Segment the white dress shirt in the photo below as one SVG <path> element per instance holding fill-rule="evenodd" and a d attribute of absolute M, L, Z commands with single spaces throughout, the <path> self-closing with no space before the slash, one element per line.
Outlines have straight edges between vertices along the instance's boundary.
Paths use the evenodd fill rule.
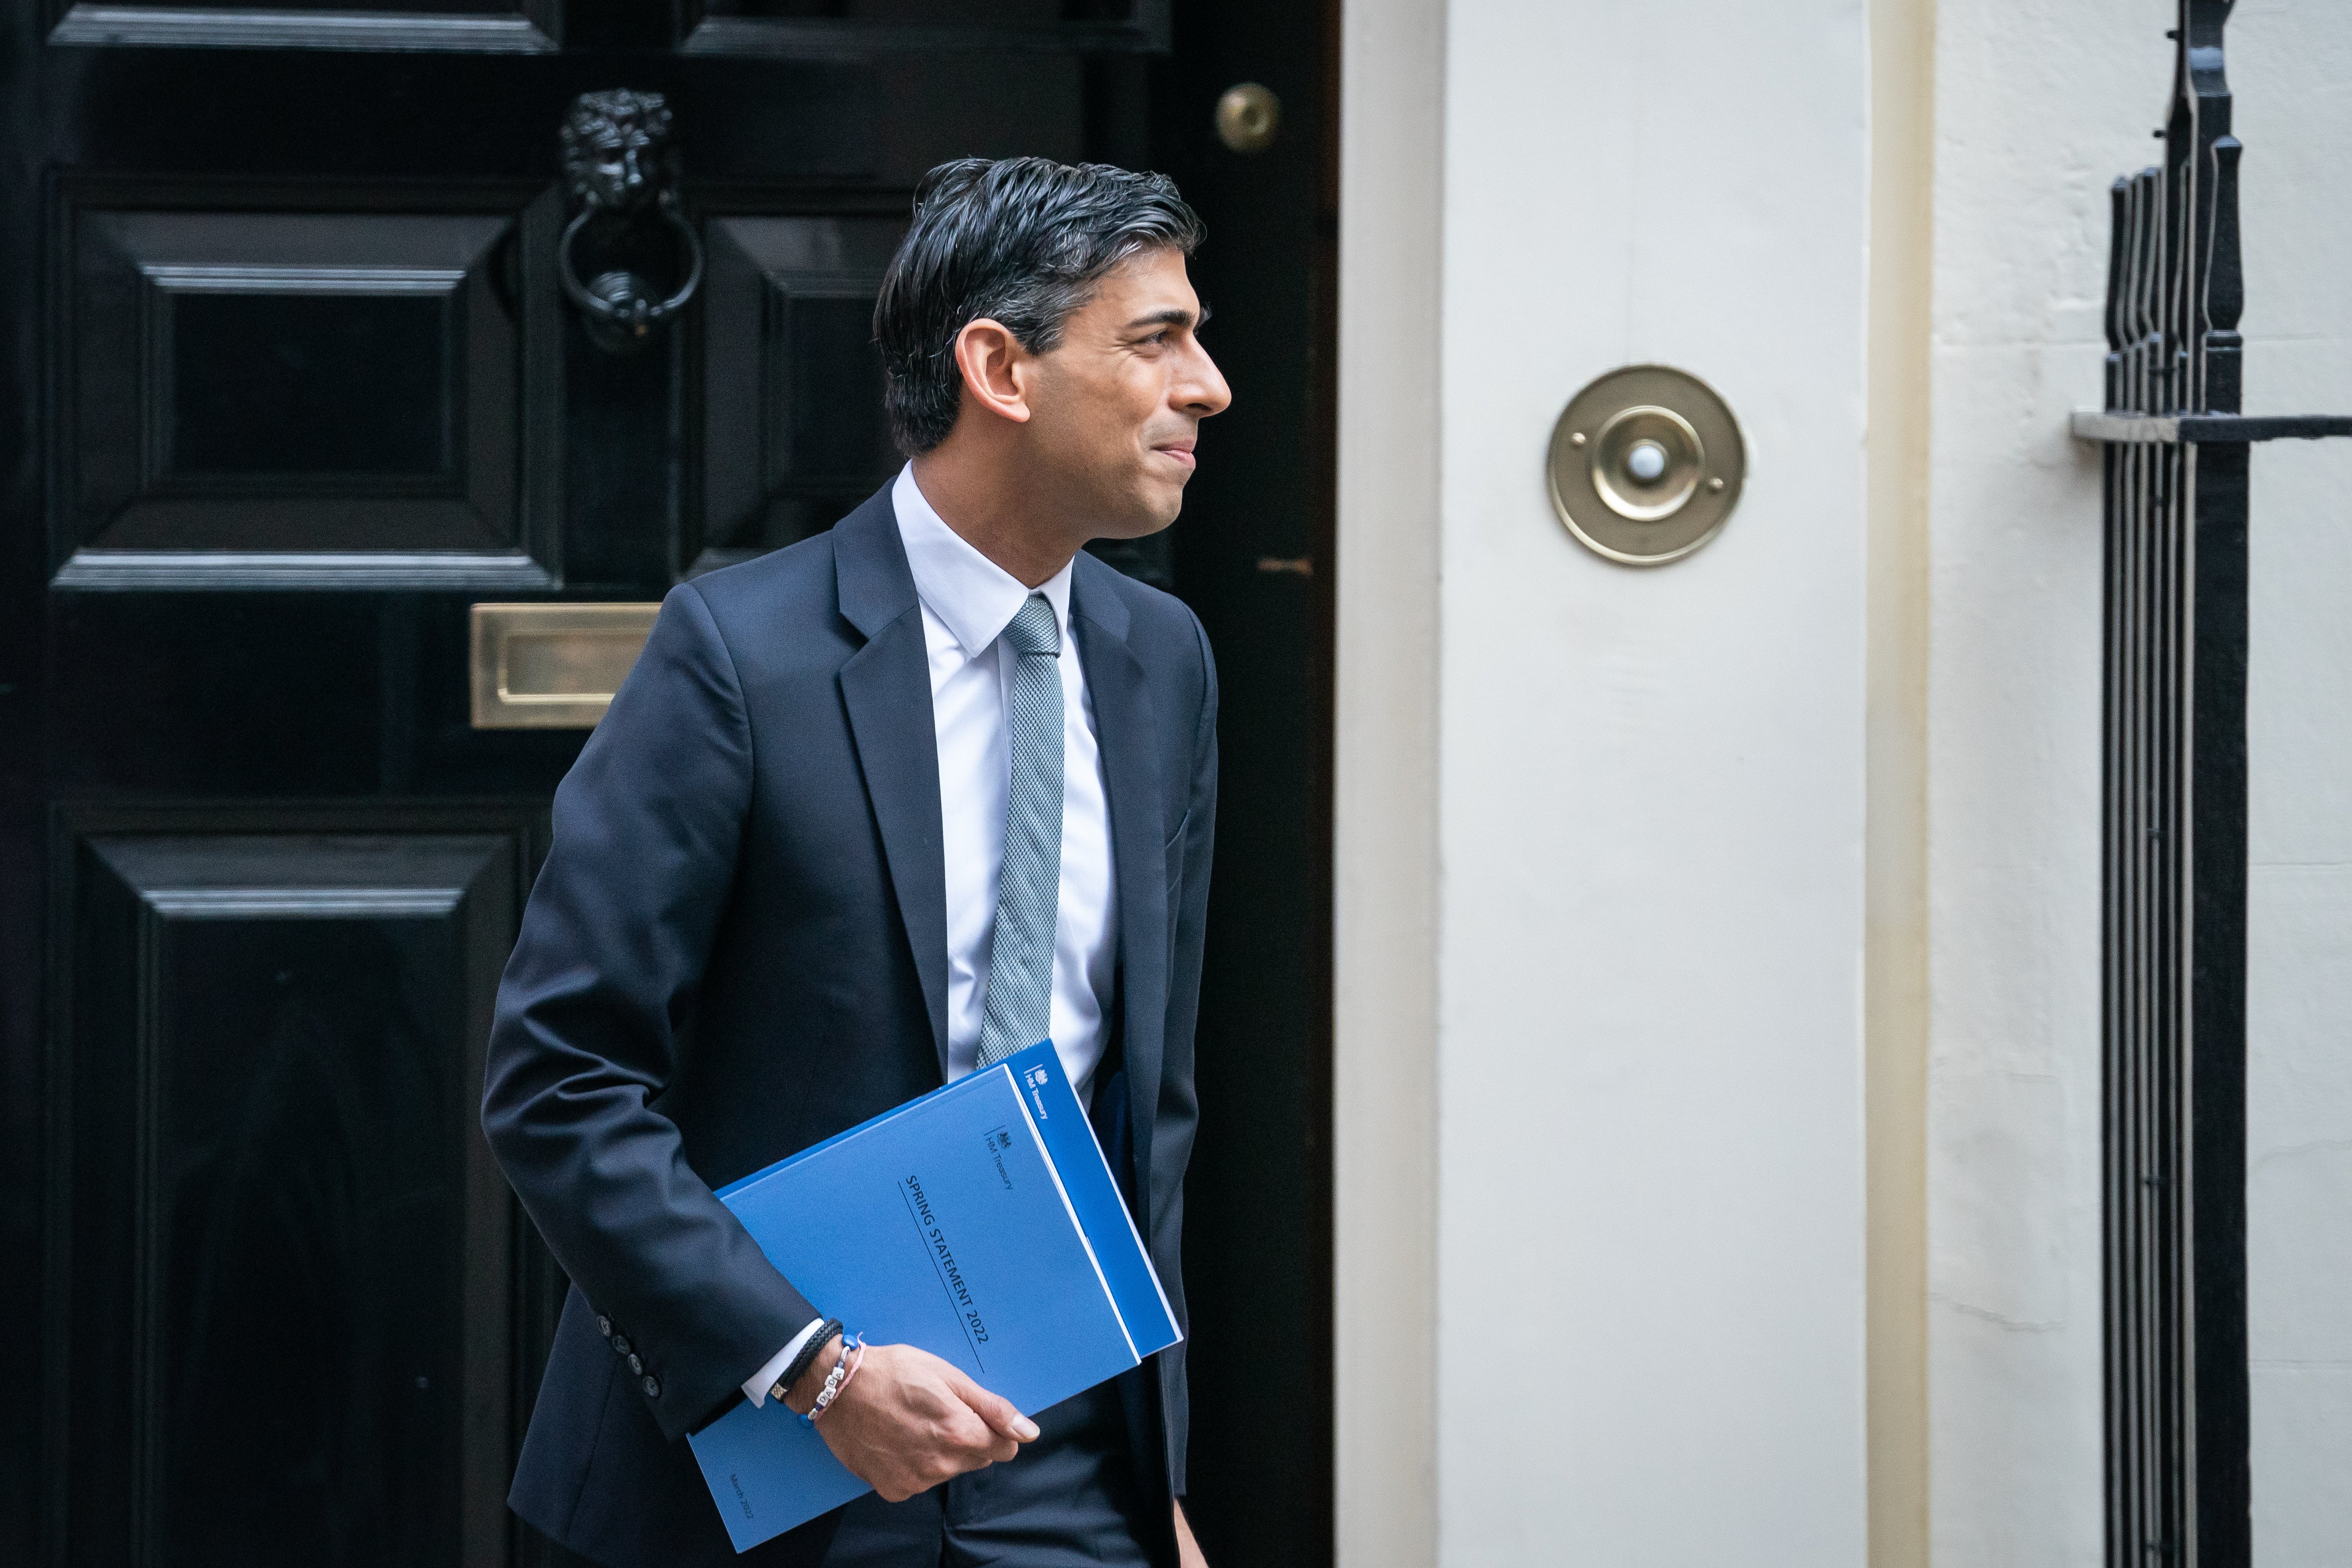
<path fill-rule="evenodd" d="M 1113 988 L 1115 874 L 1108 834 L 1107 795 L 1094 711 L 1069 626 L 1070 564 L 1034 591 L 992 561 L 947 526 L 922 495 L 909 463 L 893 484 L 892 501 L 920 605 L 928 659 L 940 786 L 949 972 L 947 1077 L 950 1082 L 972 1071 L 982 1031 L 1009 786 L 1009 752 L 1004 716 L 1013 660 L 1003 655 L 1000 636 L 1033 591 L 1045 595 L 1060 625 L 1059 669 L 1064 691 L 1064 793 L 1060 882 L 1050 1015 L 1051 1039 L 1081 1100 L 1090 1102 L 1094 1072 L 1106 1049 L 1106 1018 Z M 757 1406 L 817 1325 L 812 1324 L 742 1385 Z"/>

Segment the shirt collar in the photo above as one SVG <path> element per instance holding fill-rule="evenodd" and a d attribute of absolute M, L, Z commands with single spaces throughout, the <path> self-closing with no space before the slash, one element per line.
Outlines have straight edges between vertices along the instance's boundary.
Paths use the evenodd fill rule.
<path fill-rule="evenodd" d="M 949 527 L 921 494 L 910 463 L 902 467 L 891 493 L 899 532 L 919 600 L 950 631 L 969 658 L 976 657 L 994 643 L 1034 591 L 1042 592 L 1052 605 L 1063 640 L 1068 637 L 1068 608 L 1073 562 L 1033 591 L 994 563 Z"/>

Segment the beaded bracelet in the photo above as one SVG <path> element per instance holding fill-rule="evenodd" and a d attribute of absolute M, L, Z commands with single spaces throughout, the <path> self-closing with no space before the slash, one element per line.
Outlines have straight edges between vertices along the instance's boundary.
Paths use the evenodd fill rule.
<path fill-rule="evenodd" d="M 800 1417 L 803 1424 L 812 1427 L 845 1389 L 862 1361 L 865 1346 L 861 1337 L 845 1333 L 842 1352 L 832 1368 L 809 1413 Z"/>
<path fill-rule="evenodd" d="M 840 1386 L 845 1379 L 845 1370 L 849 1362 L 850 1342 L 845 1334 L 842 1351 L 830 1369 L 809 1413 L 800 1414 L 799 1418 L 803 1424 L 813 1425 L 814 1413 L 823 1409 L 837 1393 Z"/>

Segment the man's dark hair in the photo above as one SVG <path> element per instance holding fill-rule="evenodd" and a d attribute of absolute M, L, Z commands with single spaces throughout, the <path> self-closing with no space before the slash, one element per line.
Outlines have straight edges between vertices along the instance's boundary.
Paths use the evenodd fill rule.
<path fill-rule="evenodd" d="M 873 319 L 885 372 L 885 402 L 895 442 L 910 456 L 929 452 L 947 438 L 959 413 L 961 380 L 951 351 L 956 336 L 968 322 L 985 318 L 1002 323 L 1029 351 L 1051 352 L 1069 316 L 1087 301 L 1103 275 L 1139 252 L 1166 247 L 1189 256 L 1202 238 L 1202 225 L 1167 177 L 1100 164 L 1066 165 L 1040 157 L 963 159 L 932 168 L 916 189 L 914 219 L 884 278 Z"/>

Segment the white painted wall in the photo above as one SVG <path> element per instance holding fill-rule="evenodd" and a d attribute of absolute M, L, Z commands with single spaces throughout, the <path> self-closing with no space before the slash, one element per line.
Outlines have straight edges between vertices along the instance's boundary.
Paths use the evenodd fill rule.
<path fill-rule="evenodd" d="M 1436 1560 L 1435 1096 L 1439 251 L 1444 8 L 1441 0 L 1349 0 L 1343 9 L 1339 395 L 1334 941 L 1334 1431 L 1336 1555 L 1349 1568 L 1429 1568 Z"/>
<path fill-rule="evenodd" d="M 2098 1147 L 2099 471 L 2064 417 L 2098 396 L 2108 182 L 2147 161 L 2169 88 L 2171 0 L 1869 1 L 1914 40 L 1933 10 L 1933 163 L 1879 129 L 1932 194 L 1925 387 L 1911 394 L 1885 332 L 1911 330 L 1876 190 L 1864 0 L 1349 0 L 1343 163 L 1338 1022 L 1339 1536 L 1346 1564 L 1859 1563 L 1868 1506 L 1910 1507 L 1884 1477 L 1926 1454 L 1927 1529 L 1936 1568 L 2094 1568 L 2102 1562 Z M 2255 462 L 2251 1160 L 2257 1550 L 2262 1568 L 2352 1563 L 2352 444 L 2264 449 Z M 2302 0 L 2242 0 L 2230 35 L 2245 162 L 2250 409 L 2352 411 L 2352 8 Z M 1696 557 L 1654 572 L 1615 568 L 1575 546 L 1549 514 L 1539 465 L 1557 411 L 1593 374 L 1642 360 L 1684 365 L 1722 391 L 1748 430 L 1753 475 L 1731 527 Z M 1888 629 L 1924 650 L 1926 1040 L 1885 1011 L 1871 1049 L 1926 1051 L 1926 1279 L 1906 1274 L 1903 1204 L 1864 1191 L 1864 1097 L 1906 1079 L 1864 1069 L 1864 855 L 1910 854 L 1901 676 Z M 1865 1196 L 1875 1197 L 1876 1290 L 1925 1295 L 1925 1394 L 1900 1387 L 1906 1356 L 1883 1356 L 1876 1449 L 1864 1453 L 1864 1324 L 1902 1339 L 1905 1304 L 1864 1301 Z M 1910 631 L 1905 457 L 1864 414 L 1926 408 L 1924 630 Z M 1886 975 L 1903 911 L 1876 909 L 1873 952 Z M 1881 1518 L 1882 1568 L 1928 1561 Z M 1864 795 L 1866 689 L 1881 766 Z M 1427 1259 L 1434 1300 L 1400 1286 Z"/>
<path fill-rule="evenodd" d="M 2352 442 L 2280 444 L 2258 450 L 2252 465 L 2250 708 L 2249 1275 L 2255 1559 L 2258 1568 L 2339 1568 L 2352 1562 Z M 2231 22 L 2231 78 L 2238 97 L 2236 129 L 2249 149 L 2242 171 L 2248 267 L 2248 408 L 2255 412 L 2352 412 L 2352 16 L 2340 6 L 2243 0 Z"/>
<path fill-rule="evenodd" d="M 2148 161 L 2169 86 L 2168 6 L 2157 0 L 2035 0 L 2016 6 L 1938 6 L 1931 412 L 1929 706 L 1929 1430 L 1932 1553 L 1937 1568 L 2093 1567 L 2102 1562 L 2099 1005 L 2100 465 L 2096 453 L 2068 437 L 2067 411 L 2099 402 L 2109 183 Z"/>
<path fill-rule="evenodd" d="M 1441 410 L 1438 1101 L 1438 1555 L 1444 1563 L 1860 1564 L 1864 1546 L 1862 1039 L 1864 321 L 1867 100 L 1862 1 L 1454 0 L 1445 34 Z M 1572 541 L 1549 513 L 1540 468 L 1553 419 L 1583 382 L 1618 364 L 1656 361 L 1688 368 L 1721 391 L 1747 429 L 1753 476 L 1721 538 L 1685 562 L 1648 571 L 1612 566 Z"/>
<path fill-rule="evenodd" d="M 1937 47 L 1931 510 L 1930 756 L 1930 1392 L 1934 1558 L 1939 1568 L 2101 1563 L 2098 955 L 2099 469 L 2095 453 L 2064 434 L 2065 411 L 2098 401 L 2109 181 L 2148 162 L 2170 89 L 2169 0 L 2038 0 L 2017 7 L 1940 6 Z M 2352 449 L 2265 447 L 2254 458 L 2251 1201 L 2257 1562 L 2266 1568 L 2352 1562 L 2343 1479 L 2352 1465 L 2352 644 L 2342 607 L 2352 582 Z M 2352 10 L 2280 0 L 2243 0 L 2227 33 L 2245 161 L 2250 411 L 2352 408 Z"/>

